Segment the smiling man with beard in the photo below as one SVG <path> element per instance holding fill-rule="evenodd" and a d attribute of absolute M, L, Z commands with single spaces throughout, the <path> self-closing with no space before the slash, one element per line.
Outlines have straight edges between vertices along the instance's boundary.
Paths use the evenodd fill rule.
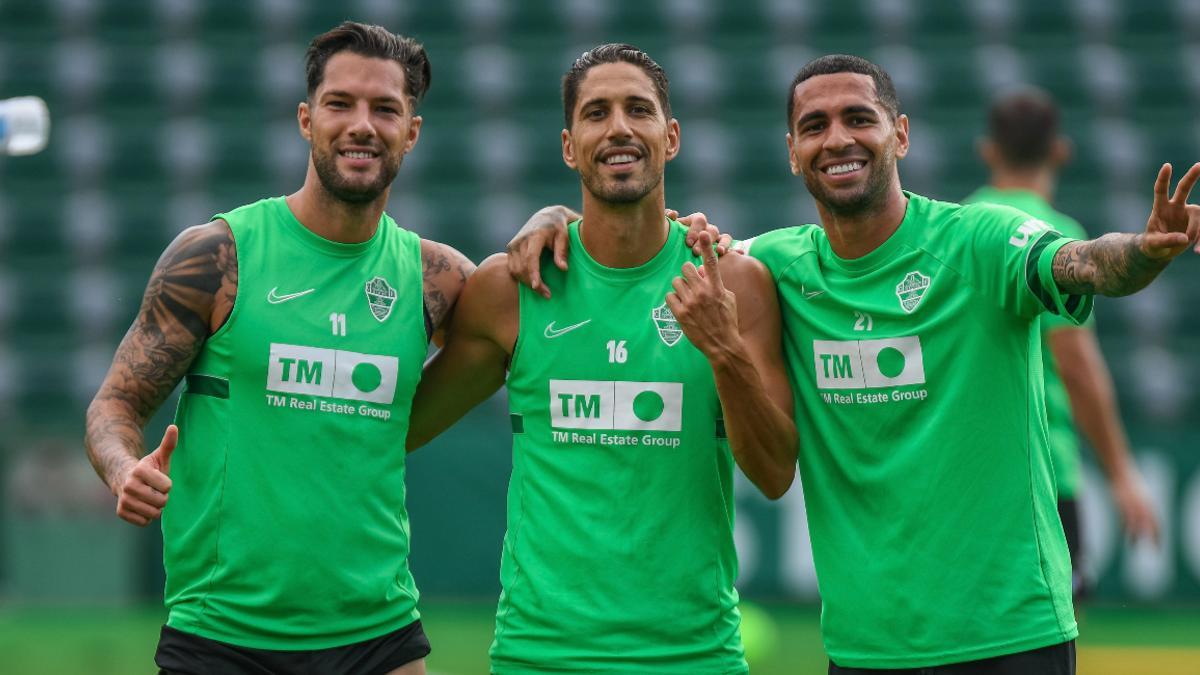
<path fill-rule="evenodd" d="M 1200 209 L 1185 202 L 1200 173 L 1200 164 L 1192 167 L 1169 197 L 1170 166 L 1164 166 L 1154 187 L 1154 206 L 1143 234 L 1111 234 L 1090 242 L 1067 239 L 1044 223 L 1010 207 L 941 203 L 902 190 L 896 165 L 909 151 L 909 125 L 886 71 L 859 57 L 832 54 L 804 65 L 789 88 L 787 145 L 792 171 L 802 177 L 817 204 L 821 224 L 775 230 L 743 243 L 742 248 L 768 266 L 780 291 L 786 354 L 796 399 L 800 470 L 822 604 L 822 631 L 832 673 L 904 672 L 1005 675 L 1074 673 L 1074 638 L 1079 634 L 1072 611 L 1070 562 L 1058 513 L 1048 445 L 1037 317 L 1045 311 L 1077 324 L 1090 313 L 1092 294 L 1125 295 L 1144 287 L 1198 236 Z"/>
<path fill-rule="evenodd" d="M 186 229 L 165 251 L 152 274 L 140 308 L 88 413 L 86 445 L 93 465 L 118 498 L 117 515 L 141 527 L 162 516 L 168 618 L 155 657 L 162 673 L 423 673 L 429 645 L 418 619 L 417 592 L 408 564 L 409 543 L 404 480 L 408 413 L 431 336 L 440 332 L 473 264 L 456 251 L 400 228 L 383 210 L 403 158 L 417 143 L 422 121 L 415 108 L 430 86 L 430 66 L 421 44 L 378 27 L 349 22 L 313 39 L 307 54 L 307 98 L 297 112 L 300 133 L 312 146 L 305 184 L 295 194 L 260 201 L 216 216 L 211 223 Z M 180 381 L 185 384 L 175 419 L 158 448 L 146 455 L 142 427 Z"/>
<path fill-rule="evenodd" d="M 647 54 L 629 45 L 608 44 L 583 53 L 563 78 L 562 159 L 581 176 L 583 219 L 569 224 L 571 273 L 565 274 L 547 261 L 541 271 L 557 291 L 549 299 L 512 280 L 503 253 L 486 260 L 464 288 L 444 347 L 427 366 L 414 402 L 408 445 L 421 446 L 507 382 L 513 432 L 513 463 L 501 573 L 502 589 L 492 650 L 492 673 L 745 673 L 737 608 L 732 489 L 734 463 L 770 498 L 779 498 L 794 480 L 796 431 L 791 419 L 791 396 L 783 369 L 777 299 L 766 269 L 751 257 L 725 256 L 718 264 L 708 232 L 698 234 L 704 255 L 696 256 L 685 244 L 685 228 L 664 218 L 664 169 L 680 148 L 679 124 L 671 117 L 666 74 Z"/>

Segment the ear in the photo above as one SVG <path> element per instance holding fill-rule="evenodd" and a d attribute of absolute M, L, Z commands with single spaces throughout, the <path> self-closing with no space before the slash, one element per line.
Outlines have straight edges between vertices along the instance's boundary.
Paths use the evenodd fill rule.
<path fill-rule="evenodd" d="M 418 141 L 423 120 L 422 116 L 413 116 L 410 121 L 409 131 L 404 150 L 405 154 L 410 153 Z"/>
<path fill-rule="evenodd" d="M 1066 164 L 1072 159 L 1074 152 L 1074 144 L 1068 137 L 1062 136 L 1057 136 L 1052 146 L 1050 156 L 1050 161 L 1053 167 L 1058 168 Z"/>
<path fill-rule="evenodd" d="M 311 126 L 311 112 L 307 101 L 303 101 L 299 103 L 297 113 L 297 120 L 301 136 L 307 141 L 311 143 L 312 139 Z"/>
<path fill-rule="evenodd" d="M 562 154 L 564 162 L 567 166 L 573 170 L 577 170 L 578 166 L 576 161 L 571 132 L 567 129 L 562 129 Z"/>
<path fill-rule="evenodd" d="M 793 139 L 791 133 L 786 133 L 786 139 L 788 154 L 788 158 L 792 173 L 797 176 L 801 175 L 800 163 L 793 150 L 792 143 Z"/>
<path fill-rule="evenodd" d="M 909 148 L 909 121 L 907 115 L 901 114 L 895 121 L 895 132 L 897 141 L 896 154 L 897 159 L 901 159 L 906 156 Z"/>
<path fill-rule="evenodd" d="M 673 118 L 668 121 L 667 130 L 666 161 L 670 161 L 676 157 L 680 149 L 680 141 L 681 137 L 680 130 L 680 126 L 677 119 Z"/>

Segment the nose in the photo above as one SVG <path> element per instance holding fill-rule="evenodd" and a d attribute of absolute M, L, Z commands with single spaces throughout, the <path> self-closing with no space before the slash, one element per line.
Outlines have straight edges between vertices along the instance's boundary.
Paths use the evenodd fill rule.
<path fill-rule="evenodd" d="M 615 110 L 609 117 L 608 139 L 613 140 L 622 139 L 626 140 L 632 137 L 631 127 L 629 123 L 629 119 L 625 112 L 621 110 Z"/>
<path fill-rule="evenodd" d="M 360 101 L 354 107 L 347 131 L 350 136 L 357 139 L 371 138 L 375 136 L 375 132 L 371 119 L 370 103 L 366 101 Z"/>
<path fill-rule="evenodd" d="M 829 126 L 822 145 L 823 149 L 831 151 L 838 151 L 843 150 L 855 144 L 855 139 L 850 133 L 848 128 L 839 121 L 832 121 Z"/>

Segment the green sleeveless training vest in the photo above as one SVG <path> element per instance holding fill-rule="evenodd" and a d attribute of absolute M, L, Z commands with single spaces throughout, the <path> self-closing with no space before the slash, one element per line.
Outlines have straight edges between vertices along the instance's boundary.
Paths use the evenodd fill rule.
<path fill-rule="evenodd" d="M 602 267 L 583 249 L 578 222 L 571 224 L 570 273 L 563 274 L 551 264 L 543 265 L 543 274 L 554 293 L 549 301 L 521 286 L 519 336 L 507 385 L 514 430 L 513 463 L 501 572 L 502 586 L 492 658 L 496 675 L 547 670 L 616 673 L 745 673 L 734 584 L 737 567 L 733 538 L 732 458 L 720 423 L 721 411 L 709 362 L 686 338 L 663 300 L 685 260 L 699 262 L 683 244 L 684 228 L 674 223 L 662 251 L 641 267 L 622 269 Z"/>
<path fill-rule="evenodd" d="M 417 592 L 408 566 L 409 532 L 405 503 L 405 442 L 412 399 L 426 352 L 419 238 L 384 215 L 373 238 L 358 244 L 335 243 L 317 236 L 297 221 L 283 199 L 274 197 L 216 216 L 229 223 L 236 243 L 239 275 L 236 303 L 228 320 L 207 342 L 186 377 L 176 416 L 181 436 L 170 467 L 173 486 L 162 518 L 168 626 L 235 645 L 269 649 L 321 649 L 369 639 L 398 629 L 417 618 Z"/>

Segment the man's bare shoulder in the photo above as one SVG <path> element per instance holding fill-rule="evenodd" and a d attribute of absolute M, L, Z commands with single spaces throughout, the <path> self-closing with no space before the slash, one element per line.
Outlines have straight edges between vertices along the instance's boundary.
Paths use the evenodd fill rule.
<path fill-rule="evenodd" d="M 719 270 L 728 288 L 736 293 L 743 289 L 747 291 L 769 287 L 772 282 L 771 274 L 765 265 L 760 261 L 750 256 L 734 253 L 730 253 L 721 257 L 718 261 Z"/>

